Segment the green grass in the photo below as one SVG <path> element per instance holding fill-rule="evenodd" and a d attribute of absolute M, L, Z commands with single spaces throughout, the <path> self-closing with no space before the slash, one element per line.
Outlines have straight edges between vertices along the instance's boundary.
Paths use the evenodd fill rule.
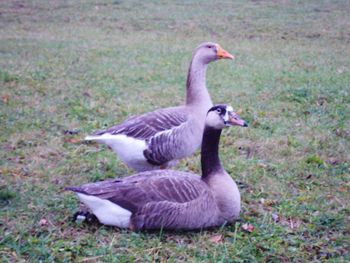
<path fill-rule="evenodd" d="M 346 262 L 350 261 L 350 119 L 350 2 L 345 0 L 327 1 L 225 1 L 218 3 L 211 1 L 97 1 L 34 1 L 4 1 L 0 3 L 0 252 L 1 262 L 59 262 L 78 261 L 82 262 L 179 261 L 246 262 Z M 128 116 L 162 107 L 181 104 L 184 100 L 186 72 L 193 49 L 202 41 L 216 41 L 237 57 L 235 61 L 220 61 L 209 65 L 207 83 L 214 102 L 231 103 L 251 125 L 248 129 L 233 128 L 224 132 L 221 143 L 221 157 L 226 169 L 240 185 L 243 209 L 239 223 L 218 229 L 195 232 L 167 232 L 135 233 L 110 227 L 71 223 L 71 215 L 80 208 L 75 195 L 63 191 L 63 187 L 132 174 L 106 147 L 74 143 L 91 131 L 120 122 Z M 179 163 L 178 169 L 199 172 L 199 153 Z M 243 230 L 244 223 L 255 227 L 251 233 Z M 67 130 L 79 131 L 78 135 L 65 134 Z M 211 241 L 220 234 L 219 242 Z"/>

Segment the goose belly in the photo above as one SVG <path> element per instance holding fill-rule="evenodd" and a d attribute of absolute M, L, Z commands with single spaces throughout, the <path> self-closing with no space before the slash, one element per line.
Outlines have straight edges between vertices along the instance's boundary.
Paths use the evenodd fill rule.
<path fill-rule="evenodd" d="M 130 219 L 132 214 L 131 212 L 108 200 L 102 199 L 94 196 L 86 195 L 81 193 L 77 193 L 80 200 L 82 202 L 90 208 L 94 214 L 102 224 L 120 227 L 121 228 L 128 228 L 130 223 Z"/>

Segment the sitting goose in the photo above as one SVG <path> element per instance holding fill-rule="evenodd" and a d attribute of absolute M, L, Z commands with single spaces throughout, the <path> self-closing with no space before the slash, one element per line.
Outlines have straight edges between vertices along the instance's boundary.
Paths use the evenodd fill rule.
<path fill-rule="evenodd" d="M 110 180 L 87 184 L 79 187 L 69 187 L 65 189 L 74 191 L 82 202 L 88 206 L 101 223 L 133 230 L 156 229 L 179 229 L 188 230 L 219 226 L 226 222 L 231 222 L 239 217 L 240 209 L 240 194 L 236 184 L 220 163 L 218 152 L 219 141 L 222 129 L 231 125 L 248 126 L 233 110 L 231 106 L 218 105 L 211 108 L 208 112 L 205 124 L 201 155 L 202 177 L 192 173 L 170 170 L 145 171 L 125 178 Z"/>
<path fill-rule="evenodd" d="M 206 112 L 212 105 L 212 101 L 206 87 L 206 71 L 208 63 L 220 59 L 231 59 L 235 58 L 217 44 L 208 42 L 200 45 L 194 52 L 188 73 L 187 84 L 186 104 L 182 106 L 161 109 L 138 116 L 132 116 L 120 124 L 86 137 L 85 140 L 91 140 L 106 144 L 130 167 L 138 171 L 143 171 L 169 167 L 176 163 L 176 161 L 190 155 L 200 147 L 204 126 Z"/>

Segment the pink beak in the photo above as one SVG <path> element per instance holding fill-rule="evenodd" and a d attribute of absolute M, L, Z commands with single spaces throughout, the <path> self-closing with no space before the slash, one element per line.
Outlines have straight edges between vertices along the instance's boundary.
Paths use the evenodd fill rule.
<path fill-rule="evenodd" d="M 239 115 L 234 112 L 229 112 L 229 118 L 228 123 L 232 125 L 245 127 L 249 127 L 248 126 L 247 122 L 240 118 Z"/>

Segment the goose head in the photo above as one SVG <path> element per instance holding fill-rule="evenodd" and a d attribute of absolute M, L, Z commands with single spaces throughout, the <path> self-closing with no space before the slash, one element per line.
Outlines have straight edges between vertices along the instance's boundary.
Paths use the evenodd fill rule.
<path fill-rule="evenodd" d="M 211 42 L 206 42 L 201 44 L 196 48 L 194 56 L 202 61 L 202 63 L 207 64 L 213 61 L 220 59 L 234 59 L 234 56 L 222 48 L 219 44 Z"/>
<path fill-rule="evenodd" d="M 207 114 L 206 122 L 206 126 L 211 127 L 215 129 L 220 130 L 226 127 L 233 126 L 239 126 L 246 127 L 248 126 L 247 122 L 240 118 L 238 114 L 234 112 L 232 106 L 228 105 L 215 105 L 214 107 L 210 108 Z"/>

